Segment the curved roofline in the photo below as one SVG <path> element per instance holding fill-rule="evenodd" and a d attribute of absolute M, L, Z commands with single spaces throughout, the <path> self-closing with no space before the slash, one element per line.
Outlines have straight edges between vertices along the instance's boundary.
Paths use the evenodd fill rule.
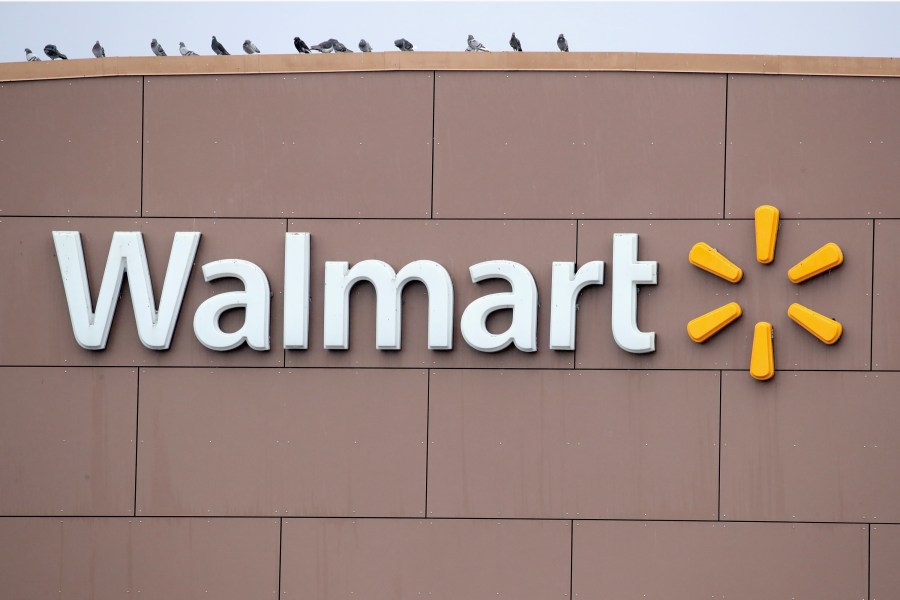
<path fill-rule="evenodd" d="M 237 55 L 227 56 L 116 57 L 33 62 L 0 63 L 0 81 L 20 81 L 117 76 L 270 73 L 411 71 L 615 71 L 701 73 L 809 75 L 900 77 L 900 58 L 790 56 L 772 55 L 674 54 L 622 52 L 505 52 L 485 53 L 416 51 L 302 55 L 298 54 Z"/>

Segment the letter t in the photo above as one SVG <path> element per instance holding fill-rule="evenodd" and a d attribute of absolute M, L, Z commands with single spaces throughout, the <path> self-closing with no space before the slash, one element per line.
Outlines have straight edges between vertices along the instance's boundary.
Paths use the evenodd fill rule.
<path fill-rule="evenodd" d="M 638 235 L 634 233 L 615 233 L 613 250 L 612 331 L 615 342 L 623 350 L 634 353 L 647 353 L 655 351 L 655 332 L 641 332 L 637 326 L 637 284 L 657 284 L 657 261 L 638 261 Z"/>

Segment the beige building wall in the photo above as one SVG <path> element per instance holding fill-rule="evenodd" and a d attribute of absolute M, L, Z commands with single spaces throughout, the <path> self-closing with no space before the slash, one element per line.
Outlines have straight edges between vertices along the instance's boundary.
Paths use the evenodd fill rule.
<path fill-rule="evenodd" d="M 894 63 L 855 59 L 609 55 L 469 55 L 364 56 L 274 57 L 88 61 L 2 66 L 0 81 L 0 596 L 11 598 L 467 598 L 820 598 L 900 599 L 900 322 L 894 311 L 900 296 L 900 80 Z M 170 350 L 150 351 L 138 341 L 128 288 L 124 285 L 106 350 L 86 351 L 75 342 L 51 234 L 54 230 L 80 230 L 94 300 L 114 231 L 142 231 L 157 299 L 175 231 L 203 233 Z M 454 344 L 451 352 L 426 349 L 428 295 L 415 283 L 404 292 L 402 351 L 376 351 L 374 289 L 360 284 L 351 293 L 350 350 L 322 349 L 324 262 L 382 259 L 397 269 L 415 259 L 444 264 L 454 283 Z M 473 299 L 509 288 L 498 281 L 472 284 L 468 266 L 492 258 L 517 261 L 532 271 L 539 293 L 536 352 L 478 353 L 462 340 L 458 318 Z M 193 334 L 192 315 L 207 297 L 241 287 L 234 279 L 204 283 L 201 265 L 232 257 L 260 265 L 271 285 L 271 350 L 208 351 Z M 659 283 L 639 290 L 638 325 L 656 333 L 656 352 L 637 356 L 616 347 L 610 325 L 613 233 L 638 233 L 641 260 L 658 260 Z M 576 351 L 549 350 L 551 262 L 605 260 L 607 285 L 587 288 L 579 298 Z M 310 350 L 283 350 L 284 234 L 311 232 Z M 694 344 L 684 331 L 687 321 L 731 300 L 741 304 L 744 316 L 703 345 Z M 782 217 L 774 264 L 755 262 L 753 210 L 763 203 L 779 207 Z M 776 376 L 762 383 L 748 374 L 753 326 L 760 320 L 774 324 Z M 688 251 L 703 240 L 744 268 L 744 280 L 735 286 L 689 265 Z M 786 270 L 828 241 L 841 245 L 845 263 L 826 274 L 795 286 Z M 843 338 L 826 347 L 787 318 L 794 301 L 841 321 Z M 492 331 L 505 330 L 511 315 L 501 312 L 487 322 Z M 240 310 L 223 317 L 225 330 L 240 327 Z"/>

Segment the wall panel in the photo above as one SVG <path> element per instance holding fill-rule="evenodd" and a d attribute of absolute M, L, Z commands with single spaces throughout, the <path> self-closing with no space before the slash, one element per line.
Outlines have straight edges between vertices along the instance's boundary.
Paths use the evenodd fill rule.
<path fill-rule="evenodd" d="M 725 128 L 725 80 L 723 75 L 642 73 L 486 72 L 438 72 L 435 91 L 434 216 L 442 218 L 721 218 Z"/>
<path fill-rule="evenodd" d="M 123 77 L 118 78 L 0 83 L 0 179 L 4 185 L 0 199 L 0 212 L 3 216 L 22 215 L 75 216 L 138 216 L 140 213 L 142 77 Z"/>
<path fill-rule="evenodd" d="M 137 374 L 135 368 L 24 368 L 0 367 L 0 483 L 0 515 L 132 515 L 134 499 L 135 439 L 137 412 Z"/>
<path fill-rule="evenodd" d="M 900 301 L 900 271 L 897 264 L 897 258 L 900 254 L 900 221 L 888 220 L 880 220 L 875 222 L 875 245 L 873 324 L 873 368 L 877 370 L 900 370 L 900 320 L 897 315 L 897 308 Z"/>
<path fill-rule="evenodd" d="M 673 600 L 704 598 L 753 599 L 782 597 L 830 599 L 865 598 L 867 594 L 867 526 L 822 524 L 702 523 L 576 521 L 574 530 L 573 593 L 575 598 L 617 598 L 622 599 L 665 598 Z"/>
<path fill-rule="evenodd" d="M 722 519 L 749 520 L 884 522 L 900 522 L 900 479 L 896 476 L 900 445 L 896 432 L 900 426 L 900 404 L 897 400 L 900 378 L 898 373 L 795 372 L 778 374 L 772 382 L 761 384 L 740 373 L 724 373 L 722 394 L 722 442 L 721 501 Z"/>
<path fill-rule="evenodd" d="M 362 597 L 374 600 L 404 598 L 454 599 L 459 598 L 511 598 L 524 599 L 565 598 L 569 591 L 570 521 L 546 521 L 338 519 L 285 519 L 283 534 L 282 598 L 309 600 Z"/>
<path fill-rule="evenodd" d="M 897 567 L 900 562 L 900 525 L 871 525 L 871 590 L 870 597 L 874 600 L 895 600 L 900 598 L 900 571 Z"/>
<path fill-rule="evenodd" d="M 140 447 L 138 456 L 137 515 L 310 516 L 424 516 L 427 373 L 417 370 L 143 369 L 141 383 Z"/>
<path fill-rule="evenodd" d="M 432 372 L 429 417 L 429 516 L 454 517 L 605 518 L 656 519 L 717 519 L 719 373 L 647 371 L 529 371 L 525 373 L 491 370 L 468 371 L 442 370 Z"/>
<path fill-rule="evenodd" d="M 433 77 L 431 73 L 368 73 L 285 75 L 147 77 L 144 143 L 144 216 L 269 217 L 399 217 L 422 218 L 430 216 L 432 107 Z"/>
<path fill-rule="evenodd" d="M 752 218 L 754 208 L 763 202 L 779 206 L 786 218 L 857 218 L 900 217 L 900 162 L 900 121 L 896 117 L 896 107 L 900 99 L 900 80 L 893 78 L 730 75 L 728 89 L 728 143 L 726 189 L 726 217 Z"/>
<path fill-rule="evenodd" d="M 278 595 L 279 523 L 277 519 L 88 519 L 81 518 L 40 519 L 0 519 L 0 581 L 6 597 L 36 599 L 110 599 L 133 598 L 167 600 L 173 598 L 212 598 L 223 599 L 270 598 Z"/>

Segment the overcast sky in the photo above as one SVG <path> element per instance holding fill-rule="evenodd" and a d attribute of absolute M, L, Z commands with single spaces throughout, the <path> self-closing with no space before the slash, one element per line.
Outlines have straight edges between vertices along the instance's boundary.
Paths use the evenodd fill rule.
<path fill-rule="evenodd" d="M 44 60 L 43 45 L 53 43 L 71 58 L 91 58 L 91 46 L 99 38 L 109 56 L 148 56 L 150 39 L 156 37 L 170 54 L 177 54 L 179 41 L 201 54 L 211 54 L 210 39 L 213 34 L 233 53 L 240 53 L 243 39 L 251 38 L 264 53 L 293 53 L 292 37 L 299 36 L 311 45 L 333 36 L 355 50 L 360 37 L 366 38 L 376 51 L 395 51 L 392 40 L 405 36 L 421 50 L 463 51 L 469 32 L 491 49 L 507 51 L 510 33 L 515 30 L 526 51 L 556 51 L 555 37 L 564 31 L 572 51 L 608 51 L 855 56 L 900 56 L 900 3 L 814 2 L 788 3 L 666 2 L 662 3 L 616 2 L 553 3 L 549 2 L 301 2 L 247 3 L 243 2 L 91 3 L 0 3 L 0 61 L 21 61 L 28 46 Z"/>

